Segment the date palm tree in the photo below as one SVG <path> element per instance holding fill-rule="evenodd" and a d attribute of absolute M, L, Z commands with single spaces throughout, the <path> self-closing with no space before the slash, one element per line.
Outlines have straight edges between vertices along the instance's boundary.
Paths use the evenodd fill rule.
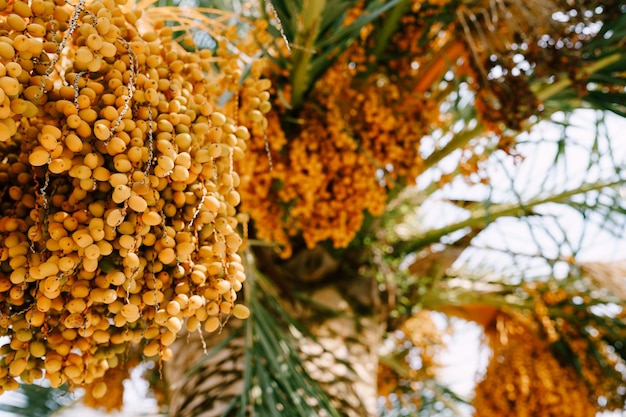
<path fill-rule="evenodd" d="M 173 346 L 173 359 L 155 367 L 153 387 L 169 415 L 182 417 L 237 416 L 308 416 L 443 415 L 473 401 L 457 395 L 437 381 L 437 351 L 443 348 L 442 333 L 433 323 L 431 311 L 481 324 L 493 356 L 473 399 L 476 415 L 584 416 L 624 408 L 624 378 L 620 370 L 626 357 L 622 308 L 625 302 L 622 264 L 586 263 L 579 258 L 586 233 L 611 233 L 621 239 L 625 223 L 623 159 L 616 150 L 620 140 L 604 127 L 626 117 L 626 53 L 624 49 L 626 10 L 620 2 L 518 1 L 413 0 L 261 1 L 253 6 L 244 1 L 207 1 L 177 5 L 181 11 L 189 7 L 211 19 L 216 9 L 230 12 L 236 37 L 255 36 L 256 49 L 240 52 L 245 63 L 264 58 L 263 76 L 272 81 L 272 108 L 265 126 L 253 129 L 245 159 L 236 167 L 241 179 L 242 211 L 248 215 L 246 248 L 242 252 L 247 278 L 241 296 L 252 312 L 246 321 L 229 320 L 217 334 L 192 333 L 179 338 Z M 222 39 L 196 25 L 188 29 L 199 45 L 210 48 Z M 579 141 L 574 130 L 580 118 L 592 115 L 595 130 Z M 561 137 L 541 139 L 540 130 L 548 121 L 561 127 Z"/>

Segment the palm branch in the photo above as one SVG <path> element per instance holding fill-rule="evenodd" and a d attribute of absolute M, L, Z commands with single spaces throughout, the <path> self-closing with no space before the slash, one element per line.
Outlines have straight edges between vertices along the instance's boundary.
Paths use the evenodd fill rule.
<path fill-rule="evenodd" d="M 29 417 L 50 417 L 75 401 L 67 389 L 69 387 L 53 388 L 37 385 L 31 385 L 23 384 L 18 391 L 10 396 L 5 395 L 5 399 L 0 405 L 0 411 L 8 413 L 12 416 Z"/>
<path fill-rule="evenodd" d="M 361 29 L 379 18 L 386 12 L 402 6 L 406 1 L 401 0 L 383 1 L 366 1 L 360 15 L 351 22 L 346 19 L 348 11 L 359 3 L 353 0 L 345 0 L 329 2 L 321 0 L 298 2 L 271 0 L 271 8 L 275 13 L 278 30 L 283 34 L 291 53 L 289 57 L 278 62 L 281 67 L 289 68 L 290 76 L 289 82 L 293 89 L 290 107 L 297 108 L 301 106 L 307 94 L 332 64 L 351 44 L 357 40 Z"/>

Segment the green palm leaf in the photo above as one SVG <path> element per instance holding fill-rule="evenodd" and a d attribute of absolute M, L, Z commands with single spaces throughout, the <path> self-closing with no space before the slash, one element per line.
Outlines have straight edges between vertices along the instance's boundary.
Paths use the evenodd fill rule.
<path fill-rule="evenodd" d="M 293 89 L 290 107 L 294 109 L 302 105 L 306 95 L 315 83 L 342 53 L 358 38 L 360 29 L 366 25 L 380 18 L 382 14 L 401 4 L 404 0 L 393 0 L 389 1 L 371 0 L 365 3 L 362 13 L 352 23 L 345 25 L 346 11 L 359 2 L 352 0 L 345 0 L 328 2 L 321 0 L 294 2 L 287 0 L 272 0 L 271 4 L 276 11 L 282 30 L 290 43 L 291 55 L 279 64 L 290 71 L 290 84 Z M 268 8 L 263 0 L 264 9 Z"/>
<path fill-rule="evenodd" d="M 74 400 L 66 389 L 69 387 L 53 388 L 37 385 L 21 385 L 19 390 L 10 396 L 5 395 L 5 399 L 0 405 L 0 411 L 9 412 L 12 416 L 29 417 L 50 417 L 65 407 L 69 406 Z"/>

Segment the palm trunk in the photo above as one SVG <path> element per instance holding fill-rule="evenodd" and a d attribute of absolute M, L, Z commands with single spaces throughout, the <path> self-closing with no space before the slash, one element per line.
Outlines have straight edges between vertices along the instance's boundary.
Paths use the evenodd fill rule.
<path fill-rule="evenodd" d="M 219 335 L 205 335 L 201 338 L 200 334 L 194 333 L 178 340 L 172 347 L 174 354 L 173 359 L 164 364 L 166 380 L 169 386 L 169 415 L 180 417 L 219 417 L 224 415 L 231 403 L 241 392 L 244 386 L 242 377 L 243 371 L 245 348 L 245 338 L 241 336 L 233 337 L 228 344 L 213 355 L 206 362 L 202 363 L 206 355 L 205 345 L 201 339 L 210 340 L 211 346 L 215 346 L 224 341 L 228 335 L 226 331 Z M 203 363 L 196 369 L 196 365 Z"/>
<path fill-rule="evenodd" d="M 316 340 L 302 338 L 298 346 L 305 362 L 305 367 L 310 376 L 318 382 L 342 416 L 357 417 L 377 416 L 377 382 L 378 348 L 382 339 L 382 329 L 379 316 L 359 316 L 350 305 L 344 294 L 338 286 L 329 286 L 311 293 L 311 299 L 315 302 L 340 312 L 339 316 L 315 323 L 309 330 Z"/>
<path fill-rule="evenodd" d="M 299 336 L 295 343 L 305 371 L 322 389 L 341 416 L 354 417 L 372 417 L 377 415 L 377 385 L 378 347 L 382 339 L 383 330 L 381 316 L 377 309 L 375 283 L 363 277 L 339 277 L 337 263 L 330 270 L 324 262 L 317 264 L 316 271 L 311 271 L 311 256 L 293 258 L 287 263 L 269 271 L 281 275 L 276 280 L 284 282 L 286 267 L 300 274 L 300 283 L 306 280 L 309 290 L 300 289 L 299 301 L 283 299 L 281 303 L 291 316 L 301 323 L 311 337 Z M 239 333 L 194 371 L 190 372 L 205 357 L 202 339 L 196 334 L 181 338 L 172 347 L 175 357 L 165 364 L 165 378 L 170 387 L 170 415 L 180 417 L 207 417 L 234 416 L 238 414 L 239 403 L 235 401 L 245 387 L 244 374 L 246 343 L 254 343 L 254 339 L 246 339 L 244 331 Z M 220 335 L 205 335 L 206 350 L 210 351 L 241 325 L 231 321 Z M 304 251 L 309 255 L 320 255 L 317 249 L 313 251 Z M 254 415 L 249 409 L 244 415 Z M 257 389 L 270 389 L 260 385 Z M 300 414 L 284 414 L 296 417 Z M 292 278 L 292 272 L 286 272 Z"/>

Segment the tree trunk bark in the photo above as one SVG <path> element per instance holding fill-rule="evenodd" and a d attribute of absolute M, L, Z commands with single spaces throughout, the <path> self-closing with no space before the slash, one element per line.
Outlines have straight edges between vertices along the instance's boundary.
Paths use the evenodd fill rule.
<path fill-rule="evenodd" d="M 298 345 L 305 363 L 305 368 L 311 377 L 319 383 L 341 415 L 351 417 L 368 417 L 377 415 L 377 382 L 378 348 L 382 340 L 382 327 L 379 316 L 359 316 L 343 294 L 338 286 L 330 286 L 314 291 L 311 295 L 312 301 L 338 312 L 338 316 L 314 324 L 309 329 L 316 341 L 304 337 Z"/>
<path fill-rule="evenodd" d="M 205 361 L 206 349 L 210 350 L 226 339 L 230 330 L 234 331 L 230 329 L 219 334 L 201 335 L 197 333 L 189 334 L 185 337 L 178 339 L 171 347 L 174 353 L 173 359 L 164 363 L 164 372 L 169 391 L 169 415 L 179 417 L 219 417 L 224 415 L 231 403 L 241 392 L 243 388 L 243 372 L 245 348 L 245 337 L 241 336 L 234 337 L 230 342 Z"/>
<path fill-rule="evenodd" d="M 378 308 L 376 285 L 373 278 L 340 276 L 338 266 L 328 269 L 328 265 L 322 263 L 312 267 L 310 257 L 300 257 L 298 262 L 289 261 L 289 269 L 300 274 L 300 284 L 304 275 L 316 277 L 312 280 L 305 278 L 307 288 L 299 288 L 300 294 L 309 301 L 280 300 L 282 305 L 313 337 L 301 336 L 295 341 L 306 373 L 318 383 L 340 415 L 350 417 L 373 417 L 377 415 L 377 382 L 378 350 L 383 334 L 382 317 Z M 237 415 L 237 407 L 227 410 L 244 388 L 244 361 L 246 339 L 243 331 L 192 372 L 188 372 L 203 360 L 206 350 L 210 351 L 240 326 L 242 322 L 230 321 L 220 335 L 204 335 L 207 345 L 205 349 L 199 334 L 189 335 L 178 340 L 172 347 L 175 357 L 164 365 L 165 377 L 170 389 L 169 415 L 180 417 L 213 417 Z M 285 265 L 281 265 L 280 273 L 271 268 L 268 272 L 285 274 Z M 252 415 L 251 408 L 245 415 Z M 327 270 L 320 274 L 319 268 Z M 288 414 L 295 417 L 299 414 Z"/>

